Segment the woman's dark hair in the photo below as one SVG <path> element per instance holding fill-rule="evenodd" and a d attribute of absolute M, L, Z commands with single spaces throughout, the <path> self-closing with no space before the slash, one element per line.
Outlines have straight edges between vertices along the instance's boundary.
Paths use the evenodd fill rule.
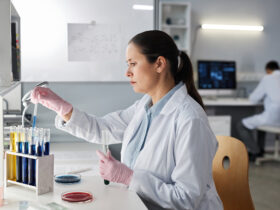
<path fill-rule="evenodd" d="M 271 61 L 267 63 L 265 69 L 268 69 L 273 71 L 279 69 L 279 65 L 278 65 L 277 61 Z"/>
<path fill-rule="evenodd" d="M 156 61 L 159 56 L 163 56 L 169 61 L 171 69 L 171 73 L 173 77 L 176 85 L 181 81 L 186 85 L 188 93 L 196 102 L 200 104 L 203 109 L 204 105 L 202 99 L 197 90 L 194 83 L 193 70 L 191 62 L 187 54 L 183 51 L 179 51 L 174 41 L 169 35 L 162 31 L 154 30 L 146 31 L 138 34 L 132 38 L 129 42 L 134 44 L 140 48 L 142 54 L 146 56 L 148 62 L 153 63 Z M 180 64 L 178 68 L 178 55 L 180 58 Z"/>

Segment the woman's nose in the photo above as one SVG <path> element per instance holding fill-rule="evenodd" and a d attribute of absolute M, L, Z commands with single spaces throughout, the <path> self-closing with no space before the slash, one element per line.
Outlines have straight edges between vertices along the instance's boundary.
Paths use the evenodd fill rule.
<path fill-rule="evenodd" d="M 132 75 L 132 73 L 129 68 L 128 68 L 126 72 L 126 76 L 129 77 L 133 76 Z"/>

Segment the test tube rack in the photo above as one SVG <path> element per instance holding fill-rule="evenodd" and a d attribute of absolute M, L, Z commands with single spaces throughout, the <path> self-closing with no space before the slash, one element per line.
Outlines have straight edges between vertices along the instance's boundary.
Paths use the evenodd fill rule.
<path fill-rule="evenodd" d="M 44 194 L 49 192 L 53 192 L 54 180 L 53 182 L 54 170 L 54 155 L 52 154 L 45 156 L 36 156 L 8 151 L 5 152 L 6 166 L 6 174 L 5 179 L 6 187 L 10 186 L 11 185 L 17 185 L 34 190 L 35 190 L 37 195 L 39 195 Z M 10 180 L 6 177 L 9 177 L 9 168 L 8 159 L 12 157 L 10 156 L 19 156 L 37 160 L 36 161 L 36 186 L 34 186 L 22 183 L 16 181 Z"/>

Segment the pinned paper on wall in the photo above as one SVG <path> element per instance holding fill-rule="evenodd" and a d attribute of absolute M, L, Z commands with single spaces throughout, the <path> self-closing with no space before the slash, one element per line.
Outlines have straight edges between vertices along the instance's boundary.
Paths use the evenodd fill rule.
<path fill-rule="evenodd" d="M 114 61 L 120 60 L 121 50 L 121 25 L 99 24 L 77 24 L 70 23 L 68 26 L 68 61 L 98 61 L 106 59 L 110 59 L 110 61 Z"/>

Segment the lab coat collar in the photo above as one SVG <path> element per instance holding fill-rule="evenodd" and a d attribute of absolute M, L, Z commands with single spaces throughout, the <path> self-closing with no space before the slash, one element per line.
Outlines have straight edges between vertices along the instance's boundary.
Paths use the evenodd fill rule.
<path fill-rule="evenodd" d="M 171 113 L 180 105 L 181 105 L 188 95 L 187 91 L 186 86 L 184 83 L 179 89 L 174 92 L 174 93 L 168 101 L 164 106 L 160 112 L 159 115 L 167 115 Z M 149 103 L 150 97 L 147 97 L 145 104 Z"/>
<path fill-rule="evenodd" d="M 184 84 L 185 83 L 181 82 L 174 87 L 164 96 L 155 104 L 152 107 L 151 104 L 151 99 L 145 106 L 145 110 L 147 114 L 151 114 L 153 119 L 156 116 L 161 113 L 161 111 L 168 102 L 174 93 L 184 85 Z"/>
<path fill-rule="evenodd" d="M 172 96 L 169 100 L 165 105 L 161 111 L 160 114 L 167 115 L 173 112 L 177 107 L 182 105 L 186 99 L 188 95 L 187 89 L 185 84 L 183 84 Z"/>
<path fill-rule="evenodd" d="M 275 70 L 271 73 L 273 74 L 277 75 L 275 74 L 280 74 L 280 70 Z"/>

